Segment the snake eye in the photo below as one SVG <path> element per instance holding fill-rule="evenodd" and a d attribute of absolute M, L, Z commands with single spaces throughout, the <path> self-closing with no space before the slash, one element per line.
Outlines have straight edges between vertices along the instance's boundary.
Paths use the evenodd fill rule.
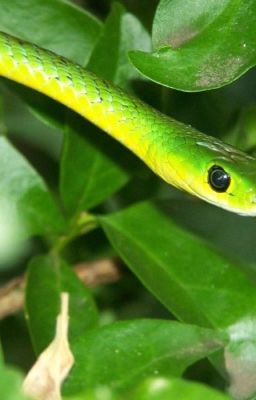
<path fill-rule="evenodd" d="M 225 192 L 228 188 L 230 184 L 231 180 L 230 176 L 229 175 L 222 167 L 215 165 L 209 169 L 208 174 L 208 183 L 210 184 L 211 188 L 217 192 Z"/>

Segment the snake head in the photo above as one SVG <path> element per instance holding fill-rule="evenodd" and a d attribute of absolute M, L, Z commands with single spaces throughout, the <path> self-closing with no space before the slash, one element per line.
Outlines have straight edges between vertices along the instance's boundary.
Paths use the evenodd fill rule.
<path fill-rule="evenodd" d="M 256 159 L 220 141 L 214 140 L 214 142 L 197 141 L 197 145 L 203 154 L 199 162 L 199 173 L 202 179 L 198 179 L 199 185 L 193 185 L 193 192 L 201 198 L 211 203 L 223 208 L 241 215 L 256 216 Z"/>

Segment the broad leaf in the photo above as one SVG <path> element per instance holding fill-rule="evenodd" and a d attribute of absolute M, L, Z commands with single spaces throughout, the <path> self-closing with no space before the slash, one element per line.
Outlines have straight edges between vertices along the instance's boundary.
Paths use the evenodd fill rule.
<path fill-rule="evenodd" d="M 155 16 L 153 27 L 153 41 L 155 49 L 153 53 L 134 52 L 130 53 L 131 60 L 138 70 L 149 78 L 166 86 L 185 91 L 195 91 L 206 90 L 223 86 L 230 83 L 239 77 L 256 64 L 256 53 L 254 31 L 256 20 L 256 4 L 254 0 L 240 0 L 236 1 L 228 0 L 200 0 L 195 3 L 193 0 L 161 0 Z"/>
<path fill-rule="evenodd" d="M 253 272 L 253 265 L 256 259 L 256 252 L 255 241 L 256 229 L 254 217 L 244 217 L 224 210 L 201 201 L 195 202 L 193 198 L 178 199 L 180 200 L 170 199 L 161 201 L 161 205 L 167 214 L 171 215 L 173 220 L 187 230 L 201 237 L 202 240 L 206 240 L 228 255 L 232 259 L 239 263 L 240 266 L 247 271 L 251 263 L 250 271 Z"/>
<path fill-rule="evenodd" d="M 180 376 L 189 365 L 223 347 L 226 339 L 224 335 L 217 332 L 172 321 L 150 320 L 136 320 L 134 321 L 118 322 L 90 332 L 86 335 L 80 337 L 74 344 L 74 354 L 76 362 L 65 385 L 65 392 L 71 394 L 79 393 L 83 390 L 105 385 L 122 392 L 134 387 L 143 377 L 165 374 L 169 376 Z"/>
<path fill-rule="evenodd" d="M 256 316 L 256 300 L 255 287 L 247 277 L 239 270 L 239 266 L 208 245 L 206 241 L 198 238 L 175 225 L 165 212 L 155 205 L 150 203 L 142 203 L 120 212 L 99 218 L 101 224 L 113 246 L 133 271 L 154 294 L 163 303 L 180 319 L 189 322 L 222 328 L 227 327 L 242 319 L 246 315 Z"/>

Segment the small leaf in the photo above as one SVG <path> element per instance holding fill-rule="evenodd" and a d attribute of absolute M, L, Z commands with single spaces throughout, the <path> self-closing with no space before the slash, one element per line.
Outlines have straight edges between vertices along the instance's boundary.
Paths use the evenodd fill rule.
<path fill-rule="evenodd" d="M 239 265 L 233 263 L 211 247 L 203 240 L 189 233 L 176 225 L 172 221 L 161 207 L 150 203 L 141 203 L 118 213 L 98 218 L 114 248 L 132 270 L 144 284 L 172 312 L 179 318 L 187 322 L 213 327 L 224 328 L 236 323 L 246 315 L 256 316 L 256 299 L 255 288 L 251 281 L 239 270 Z"/>
<path fill-rule="evenodd" d="M 186 400 L 228 400 L 232 398 L 207 386 L 199 383 L 191 382 L 180 379 L 170 379 L 163 377 L 158 378 L 152 378 L 147 380 L 142 383 L 139 387 L 133 394 L 133 400 L 165 400 L 169 399 Z"/>
<path fill-rule="evenodd" d="M 139 382 L 146 376 L 162 374 L 180 376 L 189 365 L 223 347 L 225 343 L 226 337 L 220 333 L 213 331 L 172 321 L 150 320 L 137 320 L 133 321 L 119 322 L 91 331 L 86 335 L 81 336 L 74 344 L 73 351 L 76 362 L 64 386 L 65 392 L 72 395 L 91 388 L 106 386 L 123 392 L 132 387 Z"/>
<path fill-rule="evenodd" d="M 90 293 L 77 277 L 72 270 L 64 261 L 46 256 L 41 256 L 32 260 L 29 266 L 27 278 L 26 297 L 26 308 L 28 315 L 28 323 L 33 343 L 37 353 L 40 353 L 49 343 L 54 335 L 55 327 L 55 320 L 60 308 L 60 296 L 61 292 L 65 292 L 69 293 L 70 309 L 69 307 L 70 321 L 70 330 L 69 337 L 71 345 L 82 335 L 97 324 L 97 312 L 96 307 Z"/>
<path fill-rule="evenodd" d="M 256 53 L 254 31 L 256 20 L 256 4 L 254 0 L 240 0 L 236 1 L 228 0 L 200 0 L 195 3 L 193 0 L 161 0 L 155 15 L 153 27 L 153 41 L 155 48 L 154 53 L 130 52 L 130 59 L 138 70 L 152 80 L 172 88 L 185 91 L 198 91 L 216 88 L 226 85 L 237 79 L 256 64 Z"/>
<path fill-rule="evenodd" d="M 0 156 L 1 160 L 0 167 L 0 187 L 1 199 L 8 202 L 9 206 L 16 210 L 20 220 L 24 226 L 22 236 L 23 239 L 28 236 L 39 234 L 51 234 L 60 233 L 65 227 L 64 221 L 62 216 L 45 185 L 42 179 L 23 156 L 16 151 L 5 137 L 0 137 Z"/>

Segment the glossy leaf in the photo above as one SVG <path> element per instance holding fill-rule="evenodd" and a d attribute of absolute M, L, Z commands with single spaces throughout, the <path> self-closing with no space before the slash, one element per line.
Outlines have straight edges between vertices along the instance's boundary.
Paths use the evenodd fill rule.
<path fill-rule="evenodd" d="M 152 378 L 144 381 L 133 395 L 133 400 L 165 400 L 169 399 L 188 400 L 226 400 L 231 399 L 229 396 L 224 394 L 204 385 L 199 383 L 191 382 L 180 379 L 168 379 L 164 377 L 157 378 Z"/>
<path fill-rule="evenodd" d="M 51 195 L 42 179 L 34 169 L 28 162 L 8 141 L 5 137 L 0 137 L 0 156 L 1 160 L 0 167 L 0 186 L 1 200 L 6 201 L 17 213 L 21 224 L 23 224 L 22 238 L 33 235 L 55 234 L 61 232 L 65 227 L 64 220 Z"/>
<path fill-rule="evenodd" d="M 146 376 L 162 374 L 180 376 L 189 365 L 223 347 L 226 339 L 225 335 L 209 330 L 172 321 L 150 320 L 136 320 L 134 321 L 118 322 L 90 332 L 86 335 L 80 337 L 74 344 L 74 354 L 76 362 L 65 384 L 65 389 L 64 393 L 75 394 L 87 389 L 105 385 L 116 390 L 121 391 L 131 388 Z"/>
<path fill-rule="evenodd" d="M 97 312 L 95 304 L 88 289 L 82 283 L 77 277 L 69 266 L 62 260 L 45 256 L 41 256 L 32 260 L 29 266 L 27 278 L 26 297 L 26 309 L 28 317 L 28 323 L 32 340 L 37 353 L 41 353 L 54 337 L 56 321 L 56 317 L 59 313 L 60 307 L 60 296 L 61 292 L 65 292 L 69 293 L 69 313 L 70 317 L 69 328 L 69 339 L 72 347 L 80 336 L 85 334 L 90 329 L 97 325 Z"/>
<path fill-rule="evenodd" d="M 139 71 L 151 79 L 166 86 L 185 91 L 200 91 L 220 87 L 230 83 L 239 77 L 256 64 L 256 54 L 254 32 L 256 20 L 256 4 L 254 0 L 240 0 L 235 2 L 231 0 L 200 0 L 195 3 L 193 0 L 162 0 L 159 4 L 155 17 L 153 27 L 153 41 L 155 49 L 153 53 L 134 52 L 130 53 L 130 59 Z"/>
<path fill-rule="evenodd" d="M 239 270 L 239 266 L 208 245 L 205 241 L 187 232 L 173 223 L 166 213 L 158 207 L 150 203 L 142 203 L 120 212 L 99 218 L 101 224 L 114 248 L 147 288 L 179 318 L 185 321 L 207 326 L 223 328 L 233 324 L 247 315 L 256 316 L 256 302 L 255 287 L 247 277 Z"/>

